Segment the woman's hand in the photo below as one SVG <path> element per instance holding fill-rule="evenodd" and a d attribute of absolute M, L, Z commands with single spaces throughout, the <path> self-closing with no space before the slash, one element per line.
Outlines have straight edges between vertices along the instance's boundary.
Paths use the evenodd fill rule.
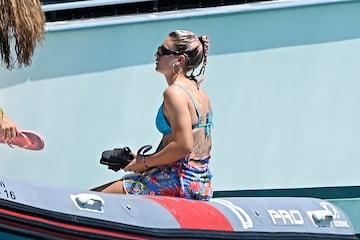
<path fill-rule="evenodd" d="M 143 158 L 140 156 L 136 156 L 135 159 L 130 162 L 124 169 L 124 171 L 131 171 L 137 173 L 141 173 L 147 170 L 148 168 L 144 165 Z"/>
<path fill-rule="evenodd" d="M 2 118 L 0 116 L 0 137 L 1 137 L 6 141 L 8 141 L 14 138 L 19 135 L 20 132 L 15 123 L 14 123 L 5 115 L 3 115 Z"/>

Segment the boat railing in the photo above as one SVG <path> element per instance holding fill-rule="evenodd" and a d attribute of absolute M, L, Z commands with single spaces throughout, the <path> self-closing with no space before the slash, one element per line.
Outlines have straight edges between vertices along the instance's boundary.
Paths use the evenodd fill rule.
<path fill-rule="evenodd" d="M 66 2 L 61 3 L 43 4 L 43 8 L 44 12 L 57 11 L 74 9 L 87 8 L 93 7 L 106 6 L 122 4 L 136 3 L 147 2 L 156 2 L 158 1 L 148 0 L 135 0 L 137 1 L 131 0 L 85 0 L 87 1 Z"/>

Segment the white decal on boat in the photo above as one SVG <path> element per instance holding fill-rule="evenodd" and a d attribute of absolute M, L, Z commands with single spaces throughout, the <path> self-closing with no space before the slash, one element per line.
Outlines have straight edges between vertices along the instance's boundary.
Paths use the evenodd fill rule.
<path fill-rule="evenodd" d="M 253 228 L 253 222 L 252 220 L 245 210 L 229 201 L 221 199 L 211 199 L 212 202 L 216 202 L 230 209 L 236 216 L 240 221 L 244 229 Z"/>
<path fill-rule="evenodd" d="M 350 226 L 350 225 L 346 219 L 341 219 L 341 217 L 340 213 L 333 205 L 328 202 L 324 202 L 326 201 L 320 203 L 320 204 L 325 210 L 329 211 L 332 215 L 332 221 L 335 227 L 340 228 L 349 228 Z"/>
<path fill-rule="evenodd" d="M 267 210 L 268 213 L 274 225 L 302 225 L 304 224 L 304 220 L 301 214 L 298 210 L 284 210 L 281 209 L 277 210 Z"/>
<path fill-rule="evenodd" d="M 315 226 L 322 226 L 331 227 L 332 225 L 337 228 L 349 228 L 350 226 L 349 222 L 341 216 L 340 212 L 331 204 L 328 202 L 320 202 L 320 206 L 324 209 L 311 211 L 306 211 L 310 219 Z"/>

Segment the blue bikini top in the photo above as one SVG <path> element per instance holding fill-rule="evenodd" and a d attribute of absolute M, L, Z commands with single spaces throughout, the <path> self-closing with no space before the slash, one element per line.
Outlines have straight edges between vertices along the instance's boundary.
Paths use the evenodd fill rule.
<path fill-rule="evenodd" d="M 200 123 L 200 115 L 195 101 L 192 95 L 189 90 L 180 84 L 176 83 L 173 84 L 177 86 L 178 86 L 184 90 L 188 94 L 192 101 L 194 105 L 198 119 L 198 123 L 197 124 L 192 126 L 192 129 L 198 128 L 205 127 L 205 134 L 206 136 L 210 136 L 210 129 L 213 125 L 212 120 L 211 122 L 212 115 L 210 111 L 210 109 L 206 114 L 206 123 Z M 166 118 L 163 111 L 163 102 L 159 108 L 156 118 L 156 126 L 159 131 L 163 134 L 166 135 L 172 132 L 172 131 L 171 127 Z"/>

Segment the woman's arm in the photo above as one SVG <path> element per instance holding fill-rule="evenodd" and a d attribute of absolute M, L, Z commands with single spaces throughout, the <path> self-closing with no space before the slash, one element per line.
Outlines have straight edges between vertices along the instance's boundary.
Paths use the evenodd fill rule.
<path fill-rule="evenodd" d="M 193 149 L 194 143 L 192 131 L 192 122 L 189 107 L 188 97 L 182 89 L 171 86 L 164 91 L 164 113 L 172 128 L 172 132 L 168 135 L 163 137 L 163 142 L 166 137 L 169 141 L 161 150 L 150 156 L 148 156 L 144 159 L 139 156 L 125 168 L 125 171 L 129 171 L 140 172 L 145 171 L 148 167 L 152 167 L 170 163 L 178 160 L 191 153 Z"/>
<path fill-rule="evenodd" d="M 149 157 L 146 160 L 147 165 L 151 167 L 169 163 L 176 161 L 191 153 L 193 149 L 194 143 L 192 131 L 192 123 L 191 116 L 189 108 L 189 99 L 186 93 L 180 88 L 174 86 L 170 86 L 164 93 L 164 113 L 171 126 L 172 130 L 169 143 L 160 151 Z"/>
<path fill-rule="evenodd" d="M 19 134 L 19 130 L 14 122 L 11 121 L 4 112 L 4 111 L 1 107 L 0 109 L 0 137 L 1 135 L 4 139 L 5 140 L 10 140 L 15 137 Z"/>

